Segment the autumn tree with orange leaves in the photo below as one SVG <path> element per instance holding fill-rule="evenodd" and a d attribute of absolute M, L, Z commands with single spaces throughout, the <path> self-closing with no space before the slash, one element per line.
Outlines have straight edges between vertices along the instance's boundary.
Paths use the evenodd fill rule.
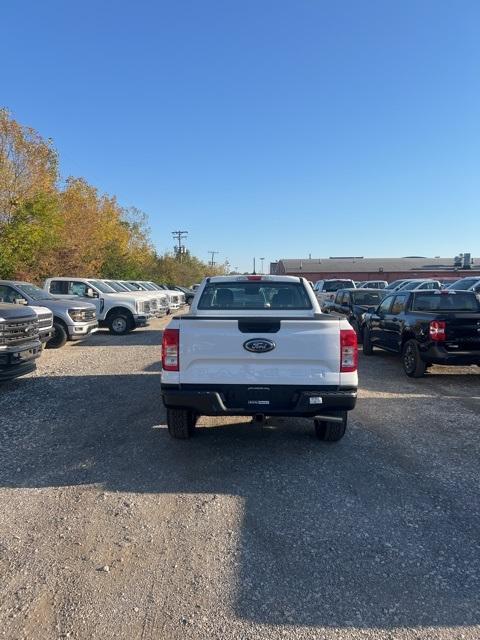
<path fill-rule="evenodd" d="M 189 285 L 208 275 L 221 272 L 223 268 L 212 268 L 187 253 L 180 261 L 168 254 L 158 257 L 150 240 L 147 217 L 144 213 L 134 208 L 123 208 L 114 197 L 101 193 L 84 179 L 71 177 L 61 184 L 58 169 L 58 156 L 51 140 L 45 140 L 38 132 L 15 121 L 6 109 L 0 109 L 0 278 L 17 278 L 42 283 L 46 277 L 55 275 L 147 279 Z"/>

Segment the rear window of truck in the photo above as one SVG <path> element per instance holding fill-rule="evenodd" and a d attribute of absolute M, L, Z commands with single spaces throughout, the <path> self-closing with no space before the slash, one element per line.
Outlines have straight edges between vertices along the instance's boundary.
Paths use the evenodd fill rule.
<path fill-rule="evenodd" d="M 323 287 L 323 292 L 335 292 L 339 289 L 348 288 L 355 288 L 355 283 L 351 280 L 332 280 L 328 281 L 325 281 Z"/>
<path fill-rule="evenodd" d="M 411 309 L 414 311 L 436 312 L 447 311 L 480 312 L 480 304 L 474 293 L 456 291 L 458 292 L 433 294 L 415 293 L 413 299 Z"/>
<path fill-rule="evenodd" d="M 198 305 L 198 310 L 252 310 L 257 309 L 270 310 L 304 310 L 312 308 L 312 304 L 302 283 L 248 282 L 219 282 L 207 284 L 200 298 Z"/>

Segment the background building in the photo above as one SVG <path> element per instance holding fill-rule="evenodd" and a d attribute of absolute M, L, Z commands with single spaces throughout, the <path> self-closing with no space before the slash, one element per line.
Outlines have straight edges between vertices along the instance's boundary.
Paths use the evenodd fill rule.
<path fill-rule="evenodd" d="M 397 279 L 406 278 L 461 278 L 467 276 L 480 276 L 480 258 L 471 258 L 471 254 L 465 253 L 452 258 L 437 258 L 415 257 L 392 258 L 339 257 L 298 259 L 283 259 L 270 264 L 270 273 L 280 275 L 293 275 L 302 276 L 314 282 L 321 279 L 341 277 L 350 278 L 357 281 L 366 280 L 386 280 L 390 282 Z"/>

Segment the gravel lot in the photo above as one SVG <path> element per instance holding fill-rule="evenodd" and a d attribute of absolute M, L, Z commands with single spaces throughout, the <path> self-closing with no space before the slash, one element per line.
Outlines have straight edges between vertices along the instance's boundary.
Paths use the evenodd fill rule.
<path fill-rule="evenodd" d="M 0 387 L 0 636 L 13 639 L 93 638 L 126 640 L 307 638 L 324 639 L 480 639 L 480 377 L 478 368 L 436 369 L 424 380 L 407 380 L 396 357 L 380 353 L 369 359 L 361 357 L 361 394 L 346 437 L 338 445 L 316 442 L 309 421 L 278 419 L 261 426 L 240 420 L 202 419 L 200 434 L 189 442 L 172 441 L 167 434 L 159 390 L 159 346 L 165 319 L 121 339 L 101 332 L 87 342 L 44 353 L 36 374 Z"/>

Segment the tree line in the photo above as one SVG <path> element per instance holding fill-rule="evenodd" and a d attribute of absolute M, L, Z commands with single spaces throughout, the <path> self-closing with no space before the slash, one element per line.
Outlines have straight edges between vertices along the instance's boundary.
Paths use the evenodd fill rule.
<path fill-rule="evenodd" d="M 104 194 L 81 177 L 72 177 L 62 180 L 59 173 L 58 155 L 52 140 L 43 138 L 37 131 L 16 121 L 6 109 L 0 109 L 0 279 L 21 279 L 41 283 L 47 276 L 64 275 L 128 279 L 143 279 L 189 286 L 209 275 L 224 273 L 224 267 L 213 267 L 186 252 L 179 258 L 169 253 L 158 255 L 152 243 L 146 214 L 133 207 L 126 208 L 120 205 L 115 196 Z"/>

